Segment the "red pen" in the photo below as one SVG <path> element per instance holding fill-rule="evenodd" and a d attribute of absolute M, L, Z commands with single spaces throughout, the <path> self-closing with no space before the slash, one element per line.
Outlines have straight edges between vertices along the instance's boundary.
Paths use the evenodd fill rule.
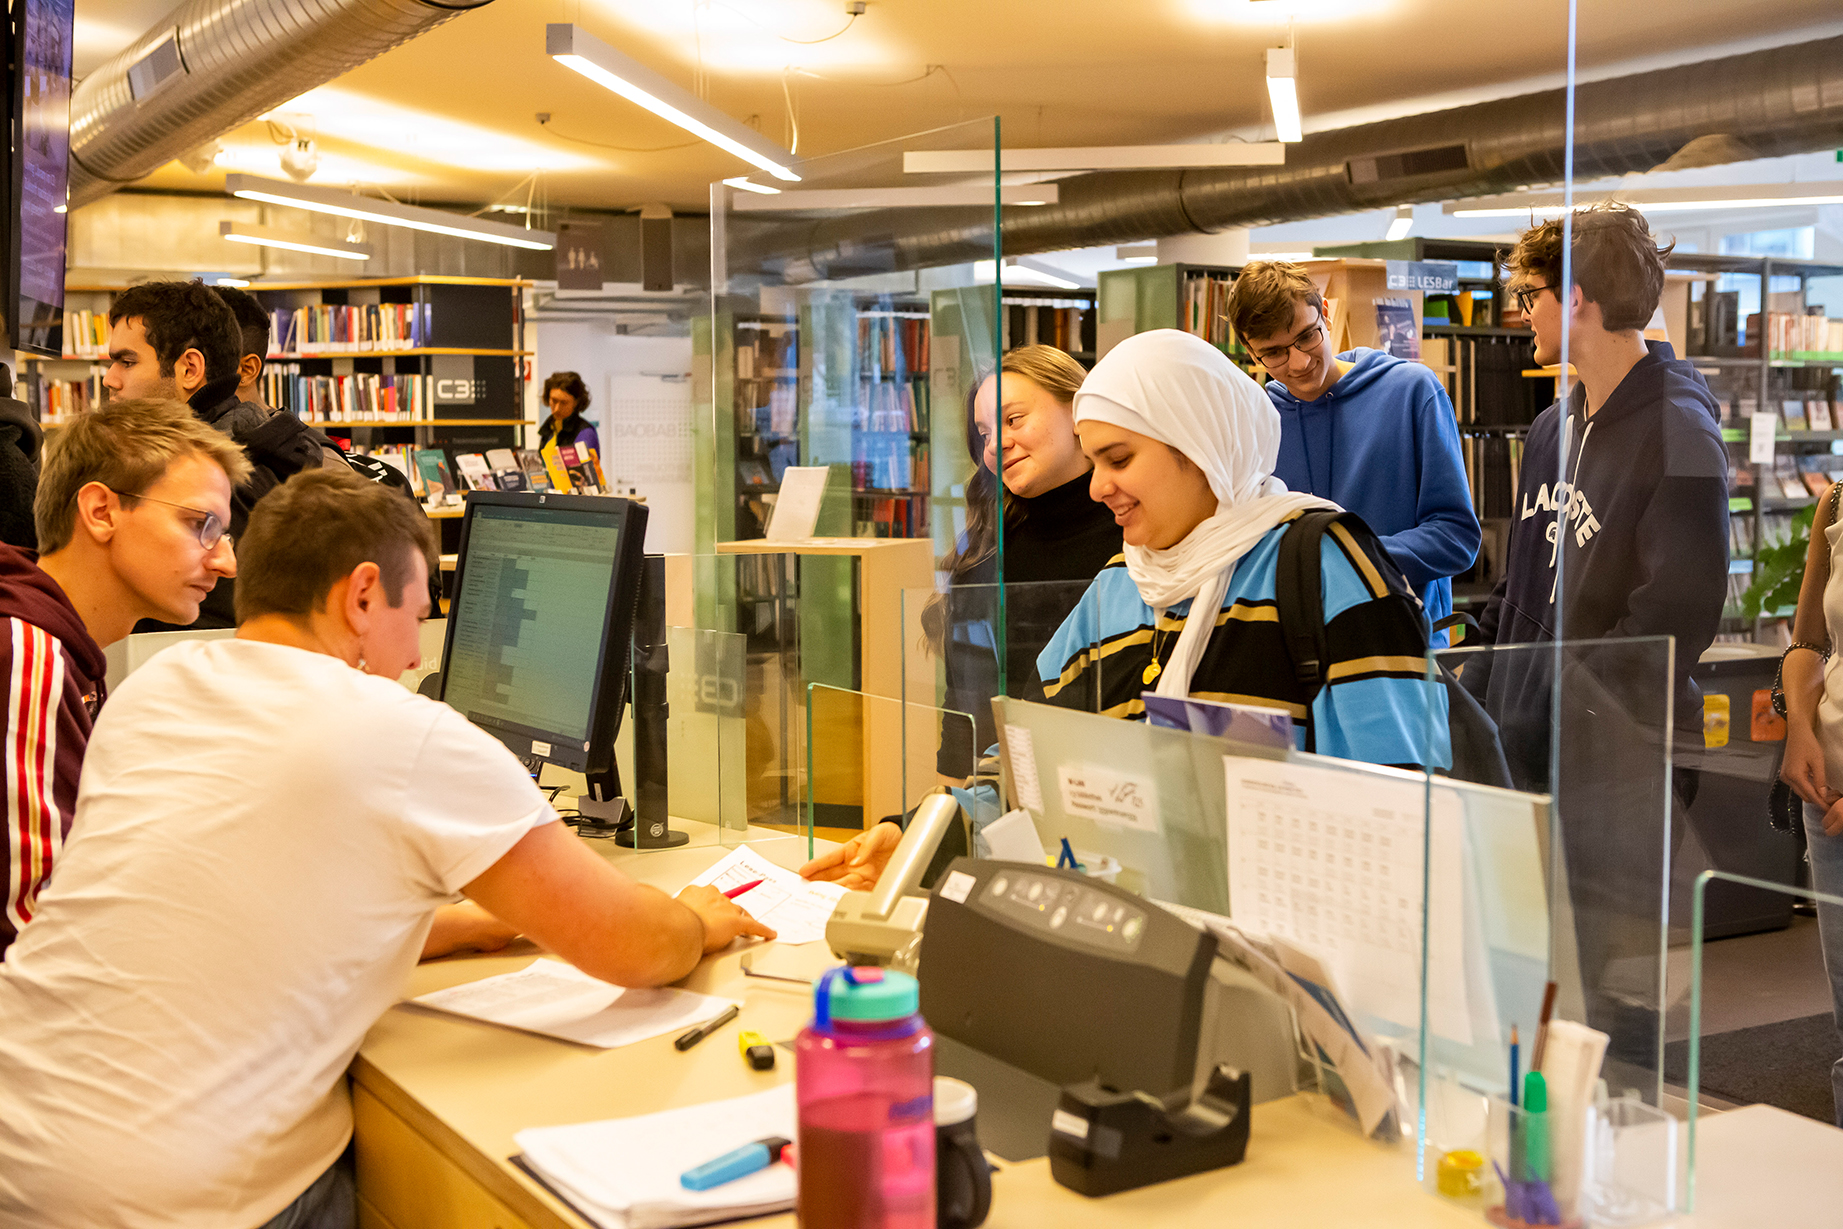
<path fill-rule="evenodd" d="M 727 898 L 733 900 L 761 885 L 766 880 L 758 879 L 722 893 Z"/>

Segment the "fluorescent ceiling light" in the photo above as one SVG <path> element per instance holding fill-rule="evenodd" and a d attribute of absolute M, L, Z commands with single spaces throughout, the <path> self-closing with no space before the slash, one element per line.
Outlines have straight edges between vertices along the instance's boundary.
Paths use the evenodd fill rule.
<path fill-rule="evenodd" d="M 772 186 L 756 184 L 752 182 L 745 176 L 739 176 L 725 179 L 721 182 L 731 187 L 756 194 L 771 195 L 779 194 L 782 190 Z"/>
<path fill-rule="evenodd" d="M 617 94 L 784 181 L 799 181 L 800 176 L 791 169 L 794 155 L 660 75 L 571 23 L 547 24 L 547 53 L 558 62 Z"/>
<path fill-rule="evenodd" d="M 1577 194 L 1573 208 L 1580 209 L 1602 200 L 1617 200 L 1649 213 L 1812 206 L 1843 204 L 1843 183 L 1827 182 L 1780 185 L 1730 185 L 1672 189 L 1642 189 Z M 1444 211 L 1454 217 L 1496 217 L 1559 216 L 1568 210 L 1557 192 L 1536 194 L 1515 194 L 1446 203 Z"/>
<path fill-rule="evenodd" d="M 229 241 L 257 246 L 270 247 L 349 260 L 366 261 L 374 255 L 374 249 L 368 245 L 343 243 L 321 239 L 310 234 L 303 234 L 240 222 L 220 221 L 220 236 Z"/>
<path fill-rule="evenodd" d="M 398 157 L 469 169 L 527 173 L 534 169 L 556 170 L 589 169 L 599 166 L 599 159 L 558 149 L 551 137 L 528 140 L 428 111 L 403 107 L 345 89 L 321 86 L 298 96 L 259 117 L 317 136 L 323 160 L 327 138 L 336 138 Z M 315 174 L 314 182 L 340 184 L 350 181 L 323 167 Z M 234 168 L 262 174 L 263 166 L 244 166 Z M 269 147 L 267 167 L 275 166 L 274 150 Z M 377 175 L 357 177 L 377 181 Z"/>
<path fill-rule="evenodd" d="M 246 174 L 227 174 L 224 189 L 233 196 L 338 216 L 531 250 L 554 250 L 555 237 L 552 233 L 481 220 L 439 210 L 398 204 L 327 188 L 278 182 Z"/>
<path fill-rule="evenodd" d="M 1390 223 L 1386 235 L 1386 240 L 1391 242 L 1407 238 L 1412 231 L 1414 223 L 1413 210 L 1411 206 L 1400 206 Z"/>
<path fill-rule="evenodd" d="M 1091 277 L 1087 278 L 1055 265 L 1028 257 L 1016 257 L 1007 259 L 1007 269 L 1028 271 L 1052 286 L 1073 290 L 1094 288 L 1096 279 Z"/>
<path fill-rule="evenodd" d="M 1114 250 L 1115 260 L 1125 263 L 1157 263 L 1157 249 L 1155 243 L 1129 246 L 1117 246 Z"/>
<path fill-rule="evenodd" d="M 1055 148 L 1004 148 L 1001 153 L 1002 168 L 1004 172 L 1261 166 L 1285 164 L 1284 146 L 1276 142 Z M 964 149 L 960 150 L 912 150 L 904 152 L 904 173 L 993 173 L 993 149 Z"/>
<path fill-rule="evenodd" d="M 737 212 L 761 212 L 840 209 L 972 206 L 990 208 L 994 200 L 993 186 L 975 184 L 938 187 L 788 190 L 769 197 L 744 197 L 735 199 L 730 207 Z M 1053 184 L 1006 185 L 999 190 L 1002 204 L 1025 206 L 1055 204 L 1059 199 L 1059 187 Z"/>
<path fill-rule="evenodd" d="M 240 288 L 247 288 L 251 283 L 246 279 L 227 277 L 217 277 L 212 280 L 212 285 Z"/>
<path fill-rule="evenodd" d="M 1296 91 L 1294 51 L 1290 48 L 1271 48 L 1266 51 L 1266 78 L 1278 141 L 1285 143 L 1301 142 L 1303 138 L 1301 115 Z"/>

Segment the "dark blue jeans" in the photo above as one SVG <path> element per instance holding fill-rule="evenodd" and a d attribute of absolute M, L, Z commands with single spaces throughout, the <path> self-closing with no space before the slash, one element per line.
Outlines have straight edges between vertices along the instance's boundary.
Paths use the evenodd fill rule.
<path fill-rule="evenodd" d="M 353 1150 L 349 1147 L 347 1151 L 291 1204 L 264 1225 L 260 1229 L 356 1229 L 356 1211 Z"/>
<path fill-rule="evenodd" d="M 1807 803 L 1804 808 L 1805 827 L 1809 856 L 1812 888 L 1818 893 L 1832 897 L 1843 897 L 1843 835 L 1831 836 L 1824 832 L 1822 810 Z M 1843 1036 L 1843 907 L 1821 902 L 1816 905 L 1823 954 L 1833 996 L 1835 1017 L 1839 1032 Z M 1833 1095 L 1838 1124 L 1843 1126 L 1843 1057 L 1832 1066 Z"/>

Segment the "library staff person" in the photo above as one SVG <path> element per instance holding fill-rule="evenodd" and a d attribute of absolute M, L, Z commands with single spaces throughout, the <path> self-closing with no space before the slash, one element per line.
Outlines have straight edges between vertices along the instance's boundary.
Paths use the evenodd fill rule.
<path fill-rule="evenodd" d="M 600 455 L 602 451 L 596 429 L 583 415 L 592 400 L 588 389 L 580 374 L 572 371 L 555 372 L 544 381 L 544 400 L 551 414 L 540 428 L 540 448 L 548 446 L 554 439 L 558 445 L 586 445 Z"/>

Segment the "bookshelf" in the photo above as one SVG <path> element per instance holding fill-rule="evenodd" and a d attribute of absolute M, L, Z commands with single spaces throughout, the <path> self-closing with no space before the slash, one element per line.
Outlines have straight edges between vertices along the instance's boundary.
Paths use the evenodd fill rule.
<path fill-rule="evenodd" d="M 1175 263 L 1100 272 L 1097 290 L 1096 358 L 1103 355 L 1126 337 L 1154 329 L 1184 329 L 1212 342 L 1246 368 L 1251 360 L 1227 321 L 1227 300 L 1240 267 Z"/>
<path fill-rule="evenodd" d="M 719 397 L 733 408 L 731 463 L 718 468 L 730 475 L 730 492 L 719 491 L 717 541 L 761 538 L 786 466 L 835 466 L 851 496 L 822 510 L 820 535 L 861 538 L 905 538 L 926 534 L 932 455 L 929 370 L 931 333 L 928 305 L 909 296 L 839 290 L 802 298 L 790 313 L 778 314 L 736 309 L 719 315 L 729 351 L 718 359 Z"/>

